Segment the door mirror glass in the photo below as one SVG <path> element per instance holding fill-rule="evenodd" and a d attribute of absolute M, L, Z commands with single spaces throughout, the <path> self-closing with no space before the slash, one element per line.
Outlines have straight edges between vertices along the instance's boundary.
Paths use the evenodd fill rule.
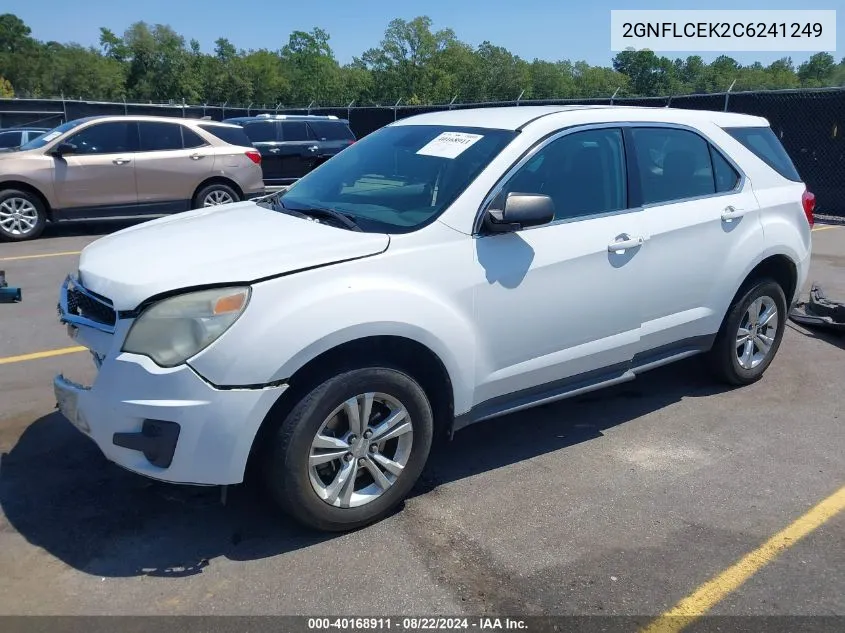
<path fill-rule="evenodd" d="M 555 206 L 551 197 L 547 195 L 528 193 L 510 192 L 503 198 L 503 204 L 494 205 L 487 212 L 487 228 L 493 232 L 509 232 L 550 223 L 555 218 Z"/>

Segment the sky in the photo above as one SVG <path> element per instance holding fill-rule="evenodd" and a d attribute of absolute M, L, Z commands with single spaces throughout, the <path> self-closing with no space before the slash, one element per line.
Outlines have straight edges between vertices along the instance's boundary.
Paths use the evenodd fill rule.
<path fill-rule="evenodd" d="M 338 61 L 346 64 L 365 50 L 378 45 L 390 20 L 397 18 L 409 19 L 425 14 L 433 20 L 433 29 L 452 28 L 460 39 L 474 46 L 488 40 L 530 61 L 534 59 L 584 61 L 594 65 L 610 65 L 614 53 L 610 49 L 610 9 L 730 9 L 759 10 L 763 20 L 767 9 L 800 9 L 803 2 L 787 0 L 710 0 L 706 4 L 692 0 L 652 0 L 646 3 L 621 0 L 441 0 L 317 0 L 253 2 L 236 3 L 231 0 L 87 0 L 83 3 L 64 0 L 2 0 L 0 11 L 16 14 L 29 25 L 36 39 L 97 46 L 101 25 L 120 35 L 133 21 L 168 24 L 188 40 L 196 38 L 204 51 L 212 52 L 215 39 L 226 36 L 238 49 L 281 49 L 292 31 L 321 27 L 331 35 L 330 41 Z M 838 52 L 834 53 L 837 63 L 845 54 L 845 6 L 841 0 L 812 0 L 811 9 L 837 9 Z M 786 54 L 727 52 L 744 65 L 758 60 L 766 64 Z M 791 53 L 796 65 L 813 53 Z M 669 51 L 668 58 L 685 57 L 689 53 Z M 695 53 L 711 61 L 718 53 Z"/>

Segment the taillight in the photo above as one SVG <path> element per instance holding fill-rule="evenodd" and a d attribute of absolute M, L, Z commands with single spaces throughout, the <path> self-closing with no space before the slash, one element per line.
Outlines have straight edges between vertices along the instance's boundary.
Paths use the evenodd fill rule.
<path fill-rule="evenodd" d="M 251 150 L 246 152 L 246 156 L 256 164 L 261 164 L 261 154 L 257 151 Z"/>
<path fill-rule="evenodd" d="M 811 227 L 815 224 L 814 223 L 815 195 L 806 189 L 802 196 L 802 205 L 808 222 Z"/>

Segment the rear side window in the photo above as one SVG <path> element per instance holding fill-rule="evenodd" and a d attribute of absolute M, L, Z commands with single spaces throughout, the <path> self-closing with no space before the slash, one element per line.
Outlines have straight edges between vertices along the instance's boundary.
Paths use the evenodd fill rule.
<path fill-rule="evenodd" d="M 206 141 L 187 127 L 182 126 L 183 147 L 186 149 L 191 149 L 201 147 L 206 145 Z"/>
<path fill-rule="evenodd" d="M 640 179 L 640 188 L 643 204 L 653 204 L 707 195 L 715 193 L 716 187 L 711 160 L 709 143 L 701 137 L 691 131 L 667 128 L 636 128 L 631 131 Z"/>
<path fill-rule="evenodd" d="M 16 147 L 22 144 L 22 132 L 16 131 L 18 132 L 8 132 L 0 133 L 0 148 L 7 148 Z"/>
<path fill-rule="evenodd" d="M 354 135 L 347 125 L 342 122 L 311 121 L 308 123 L 317 139 L 326 141 L 349 140 L 355 140 Z"/>
<path fill-rule="evenodd" d="M 282 137 L 284 141 L 305 141 L 314 137 L 309 133 L 308 124 L 304 121 L 287 121 L 282 123 Z"/>
<path fill-rule="evenodd" d="M 737 185 L 740 179 L 739 175 L 733 167 L 724 157 L 721 153 L 711 146 L 710 149 L 713 167 L 713 172 L 717 194 L 720 193 L 732 191 Z"/>
<path fill-rule="evenodd" d="M 796 182 L 802 181 L 792 161 L 780 141 L 770 127 L 743 127 L 741 128 L 728 128 L 724 130 L 786 179 Z"/>
<path fill-rule="evenodd" d="M 201 124 L 198 127 L 204 131 L 209 133 L 221 140 L 232 145 L 246 147 L 252 147 L 251 141 L 243 129 L 244 128 Z"/>
<path fill-rule="evenodd" d="M 181 150 L 183 146 L 181 131 L 182 126 L 178 124 L 142 121 L 138 123 L 140 140 L 140 151 L 158 151 Z"/>
<path fill-rule="evenodd" d="M 244 124 L 244 130 L 252 143 L 261 142 L 273 142 L 277 140 L 277 135 L 276 124 L 273 122 L 254 122 Z"/>

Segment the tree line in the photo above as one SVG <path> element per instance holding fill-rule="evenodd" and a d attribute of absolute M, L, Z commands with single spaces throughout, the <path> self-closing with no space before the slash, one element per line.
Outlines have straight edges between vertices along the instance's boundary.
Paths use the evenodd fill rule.
<path fill-rule="evenodd" d="M 618 96 L 662 96 L 726 91 L 732 84 L 735 91 L 845 85 L 845 57 L 838 64 L 829 53 L 818 53 L 797 67 L 788 56 L 765 66 L 759 62 L 744 66 L 725 54 L 707 64 L 699 55 L 676 60 L 647 51 L 626 51 L 616 54 L 610 67 L 594 66 L 583 61 L 526 59 L 488 41 L 474 47 L 460 40 L 452 29 L 433 30 L 430 17 L 391 20 L 380 43 L 346 64 L 338 63 L 325 30 L 294 31 L 279 49 L 242 50 L 223 37 L 216 40 L 213 53 L 204 53 L 196 40 L 187 40 L 167 25 L 136 22 L 120 35 L 101 27 L 98 47 L 37 40 L 23 21 L 12 13 L 0 16 L 0 97 L 18 97 L 140 101 L 246 105 L 348 105 L 392 105 L 400 100 L 405 105 L 517 100 L 580 98 Z"/>

